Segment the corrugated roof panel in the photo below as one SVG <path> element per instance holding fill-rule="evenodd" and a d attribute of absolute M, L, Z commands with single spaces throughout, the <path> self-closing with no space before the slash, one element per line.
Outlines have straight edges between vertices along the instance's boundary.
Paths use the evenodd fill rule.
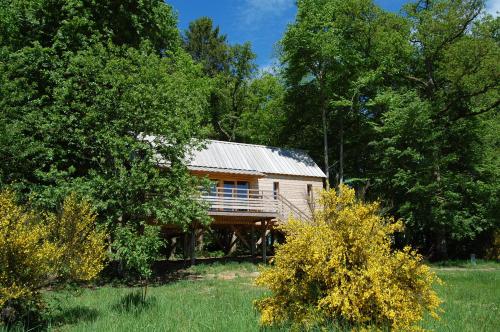
<path fill-rule="evenodd" d="M 200 171 L 208 173 L 227 173 L 234 174 L 251 175 L 261 177 L 265 177 L 265 174 L 257 171 L 247 170 L 240 170 L 226 169 L 218 168 L 206 167 L 192 166 L 188 166 L 188 170 L 189 169 L 193 171 Z"/>
<path fill-rule="evenodd" d="M 190 166 L 197 167 L 205 167 L 232 170 L 244 170 L 253 172 L 318 177 L 325 177 L 325 175 L 312 159 L 305 152 L 298 150 L 286 149 L 248 144 L 210 140 L 207 143 L 206 148 L 200 151 L 195 151 L 189 163 Z"/>

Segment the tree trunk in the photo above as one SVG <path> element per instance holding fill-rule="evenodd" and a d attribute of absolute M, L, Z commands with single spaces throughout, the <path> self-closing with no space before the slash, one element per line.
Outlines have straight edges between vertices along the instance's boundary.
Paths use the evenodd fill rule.
<path fill-rule="evenodd" d="M 327 111 L 323 101 L 321 106 L 322 118 L 323 132 L 324 154 L 324 166 L 326 178 L 326 190 L 329 190 L 330 186 L 329 181 L 329 173 L 328 146 L 328 135 L 327 128 L 328 130 L 327 121 Z"/>
<path fill-rule="evenodd" d="M 168 261 L 169 258 L 170 260 L 175 258 L 175 256 L 177 245 L 177 241 L 178 237 L 172 237 L 170 242 L 169 249 L 169 250 L 166 256 Z"/>
<path fill-rule="evenodd" d="M 340 132 L 339 130 L 340 140 L 339 159 L 339 185 L 342 185 L 344 181 L 344 172 L 343 167 L 344 155 L 343 157 L 344 151 L 344 132 L 343 119 L 341 115 L 340 124 Z"/>

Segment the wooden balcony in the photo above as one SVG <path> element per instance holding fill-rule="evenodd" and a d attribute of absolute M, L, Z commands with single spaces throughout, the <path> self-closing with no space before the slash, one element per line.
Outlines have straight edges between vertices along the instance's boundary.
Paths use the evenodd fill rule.
<path fill-rule="evenodd" d="M 290 215 L 296 218 L 307 219 L 311 218 L 305 212 L 301 211 L 295 206 L 281 195 L 270 190 L 227 188 L 217 187 L 206 191 L 202 191 L 199 199 L 208 203 L 209 209 L 208 214 L 214 217 L 215 221 L 227 220 L 232 223 L 237 220 L 248 221 L 270 220 L 274 219 L 282 222 L 287 220 Z"/>

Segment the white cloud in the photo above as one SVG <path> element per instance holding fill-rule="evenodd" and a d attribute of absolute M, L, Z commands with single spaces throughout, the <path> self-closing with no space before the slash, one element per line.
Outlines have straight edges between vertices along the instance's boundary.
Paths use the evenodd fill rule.
<path fill-rule="evenodd" d="M 250 27 L 259 23 L 265 20 L 273 19 L 273 18 L 281 16 L 287 10 L 294 6 L 294 0 L 245 0 L 240 10 L 241 17 L 241 21 L 245 26 Z"/>
<path fill-rule="evenodd" d="M 487 12 L 495 17 L 499 15 L 500 11 L 500 0 L 488 0 L 486 3 L 486 10 Z"/>

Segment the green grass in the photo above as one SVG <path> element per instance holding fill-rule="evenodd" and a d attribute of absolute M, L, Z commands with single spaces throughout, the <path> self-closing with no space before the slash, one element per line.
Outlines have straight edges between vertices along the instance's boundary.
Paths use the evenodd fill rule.
<path fill-rule="evenodd" d="M 231 262 L 229 263 L 223 263 L 203 264 L 195 265 L 191 267 L 186 270 L 187 272 L 200 275 L 215 274 L 229 274 L 233 273 L 237 275 L 241 275 L 244 276 L 250 273 L 257 272 L 259 269 L 259 265 L 246 262 Z"/>
<path fill-rule="evenodd" d="M 448 260 L 434 263 L 430 263 L 430 266 L 437 268 L 461 268 L 481 270 L 492 269 L 500 269 L 500 262 L 494 261 L 487 261 L 479 259 L 474 263 L 470 260 Z"/>
<path fill-rule="evenodd" d="M 62 294 L 57 294 L 63 308 L 59 315 L 62 319 L 53 323 L 57 330 L 64 331 L 248 331 L 257 330 L 258 317 L 252 306 L 252 300 L 263 292 L 259 289 L 251 286 L 249 278 L 236 278 L 231 280 L 185 280 L 162 286 L 149 288 L 146 303 L 142 302 L 136 294 L 141 289 L 103 287 L 96 290 L 84 290 L 82 294 L 77 297 L 73 297 Z"/>
<path fill-rule="evenodd" d="M 484 271 L 478 268 L 464 269 L 436 269 L 438 275 L 444 281 L 444 285 L 438 286 L 437 291 L 443 301 L 442 308 L 444 312 L 440 321 L 435 321 L 428 318 L 423 324 L 423 328 L 439 331 L 500 331 L 500 269 L 495 269 L 483 267 Z"/>
<path fill-rule="evenodd" d="M 53 318 L 50 330 L 55 331 L 260 331 L 258 324 L 259 317 L 252 305 L 253 300 L 263 295 L 265 290 L 253 286 L 252 279 L 259 267 L 249 263 L 198 265 L 187 269 L 187 280 L 174 281 L 168 284 L 149 288 L 147 302 L 141 301 L 139 288 L 114 287 L 108 286 L 92 289 L 79 290 L 77 294 L 68 291 L 50 292 L 47 297 L 60 308 Z M 444 312 L 440 321 L 427 319 L 421 324 L 424 328 L 440 331 L 500 331 L 500 269 L 498 265 L 487 263 L 469 267 L 435 267 L 436 271 L 445 283 L 436 289 L 444 301 L 443 306 Z"/>

